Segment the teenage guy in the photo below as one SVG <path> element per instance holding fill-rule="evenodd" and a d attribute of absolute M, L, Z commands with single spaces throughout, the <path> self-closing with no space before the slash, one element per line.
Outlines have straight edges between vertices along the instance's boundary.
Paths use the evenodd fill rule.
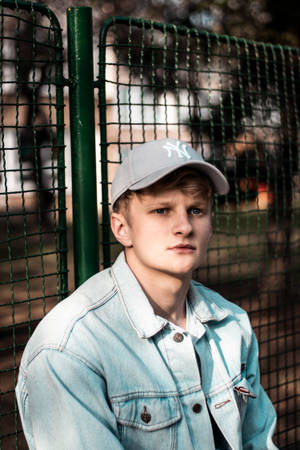
<path fill-rule="evenodd" d="M 112 267 L 97 274 L 82 285 L 68 298 L 55 307 L 40 323 L 29 342 L 23 355 L 16 392 L 24 430 L 30 449 L 47 450 L 78 450 L 101 449 L 156 450 L 277 449 L 271 440 L 276 420 L 272 404 L 260 384 L 257 343 L 246 313 L 211 290 L 192 280 L 192 273 L 202 262 L 212 231 L 213 195 L 228 193 L 228 184 L 222 173 L 186 144 L 177 140 L 166 139 L 147 143 L 133 148 L 120 166 L 112 184 L 111 197 L 112 203 L 111 226 L 113 233 L 124 249 Z"/>

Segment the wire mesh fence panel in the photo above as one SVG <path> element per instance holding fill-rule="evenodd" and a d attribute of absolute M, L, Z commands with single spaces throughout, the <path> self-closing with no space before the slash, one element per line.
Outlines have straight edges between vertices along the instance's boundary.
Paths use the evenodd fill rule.
<path fill-rule="evenodd" d="M 0 448 L 27 448 L 21 429 L 14 394 L 18 366 L 23 349 L 38 321 L 58 301 L 67 294 L 66 236 L 64 160 L 64 137 L 62 77 L 62 61 L 63 57 L 60 27 L 54 15 L 44 6 L 29 3 L 1 1 L 0 8 L 0 165 L 0 331 L 1 336 L 0 351 L 1 355 L 0 376 Z"/>
<path fill-rule="evenodd" d="M 122 157 L 122 151 L 145 141 L 168 137 L 187 141 L 202 154 L 205 159 L 214 163 L 226 174 L 230 184 L 230 193 L 225 197 L 216 199 L 213 235 L 205 264 L 195 273 L 195 277 L 246 309 L 250 314 L 260 345 L 260 359 L 263 385 L 270 395 L 278 413 L 276 440 L 280 448 L 295 448 L 300 441 L 300 431 L 296 421 L 300 405 L 299 390 L 300 377 L 299 302 L 300 225 L 299 162 L 300 55 L 297 49 L 265 44 L 142 20 L 117 17 L 110 19 L 103 26 L 100 34 L 99 57 L 99 100 L 102 168 L 102 201 L 103 213 L 102 264 L 107 267 L 121 250 L 109 232 L 109 186 Z"/>

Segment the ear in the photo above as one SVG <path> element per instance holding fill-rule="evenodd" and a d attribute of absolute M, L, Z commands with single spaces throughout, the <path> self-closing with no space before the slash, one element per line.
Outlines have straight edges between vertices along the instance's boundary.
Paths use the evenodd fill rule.
<path fill-rule="evenodd" d="M 112 212 L 110 217 L 111 227 L 113 233 L 116 239 L 125 247 L 131 247 L 132 245 L 130 230 L 130 227 L 126 219 L 123 214 L 114 212 Z"/>

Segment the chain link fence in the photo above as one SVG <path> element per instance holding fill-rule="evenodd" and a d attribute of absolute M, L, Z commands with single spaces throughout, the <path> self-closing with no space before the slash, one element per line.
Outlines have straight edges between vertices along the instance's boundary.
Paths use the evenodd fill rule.
<path fill-rule="evenodd" d="M 295 448 L 300 441 L 300 432 L 297 420 L 300 406 L 299 390 L 300 370 L 299 350 L 300 346 L 299 264 L 300 222 L 299 169 L 299 111 L 300 103 L 299 50 L 255 42 L 144 20 L 117 17 L 108 20 L 102 29 L 100 37 L 99 79 L 98 78 L 102 161 L 102 178 L 103 232 L 102 236 L 103 266 L 109 266 L 120 250 L 109 231 L 109 187 L 122 156 L 122 151 L 148 140 L 170 137 L 187 141 L 202 154 L 205 159 L 214 163 L 225 173 L 230 183 L 230 193 L 224 198 L 216 199 L 214 222 L 214 237 L 211 241 L 206 264 L 195 273 L 195 277 L 246 309 L 250 314 L 260 345 L 260 360 L 262 372 L 262 383 L 274 402 L 279 417 L 276 438 L 280 448 Z"/>
<path fill-rule="evenodd" d="M 194 276 L 246 309 L 250 314 L 260 345 L 262 381 L 278 412 L 277 443 L 281 449 L 295 449 L 300 441 L 300 431 L 298 427 L 300 366 L 299 355 L 299 305 L 300 221 L 299 164 L 300 53 L 298 49 L 270 45 L 149 21 L 119 17 L 109 19 L 101 29 L 99 44 L 99 76 L 92 86 L 98 88 L 101 143 L 102 241 L 100 248 L 101 267 L 108 267 L 121 249 L 112 238 L 109 227 L 109 185 L 122 157 L 122 151 L 147 140 L 172 137 L 187 141 L 225 173 L 230 183 L 230 192 L 226 197 L 216 198 L 213 236 L 205 263 Z M 2 1 L 0 5 L 0 143 L 0 334 L 0 447 L 26 449 L 26 445 L 22 432 L 14 396 L 19 361 L 26 342 L 40 319 L 68 293 L 64 159 L 64 109 L 63 86 L 69 83 L 63 77 L 63 54 L 60 25 L 46 6 L 20 1 Z M 83 213 L 79 211 L 73 220 L 77 227 Z M 73 177 L 73 183 L 84 183 L 81 177 Z M 76 24 L 71 34 L 77 34 Z"/>
<path fill-rule="evenodd" d="M 67 265 L 64 163 L 64 135 L 62 77 L 62 57 L 61 31 L 55 16 L 44 6 L 20 2 L 8 2 L 2 1 L 0 5 L 0 162 L 0 348 L 1 359 L 0 366 L 0 447 L 4 449 L 13 448 L 26 448 L 14 396 L 14 390 L 20 358 L 26 343 L 38 322 L 50 309 L 53 305 L 67 294 Z"/>

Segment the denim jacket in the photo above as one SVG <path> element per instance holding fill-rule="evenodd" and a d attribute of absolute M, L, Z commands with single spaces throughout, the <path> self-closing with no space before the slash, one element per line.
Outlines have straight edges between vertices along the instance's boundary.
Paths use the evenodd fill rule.
<path fill-rule="evenodd" d="M 192 281 L 188 295 L 190 310 L 198 327 L 195 348 L 201 365 L 195 371 L 192 363 L 186 364 L 185 338 L 175 339 L 165 320 L 156 316 L 142 289 L 126 262 L 123 252 L 113 266 L 95 275 L 77 289 L 70 297 L 59 304 L 41 321 L 27 345 L 22 358 L 16 392 L 23 428 L 30 449 L 83 450 L 93 449 L 114 450 L 120 449 L 141 450 L 190 450 L 194 449 L 213 450 L 215 446 L 212 437 L 211 422 L 217 425 L 223 437 L 222 449 L 276 449 L 272 439 L 276 418 L 273 406 L 260 384 L 257 342 L 246 313 L 240 308 L 199 283 Z M 168 345 L 176 355 L 169 364 L 164 350 Z"/>

